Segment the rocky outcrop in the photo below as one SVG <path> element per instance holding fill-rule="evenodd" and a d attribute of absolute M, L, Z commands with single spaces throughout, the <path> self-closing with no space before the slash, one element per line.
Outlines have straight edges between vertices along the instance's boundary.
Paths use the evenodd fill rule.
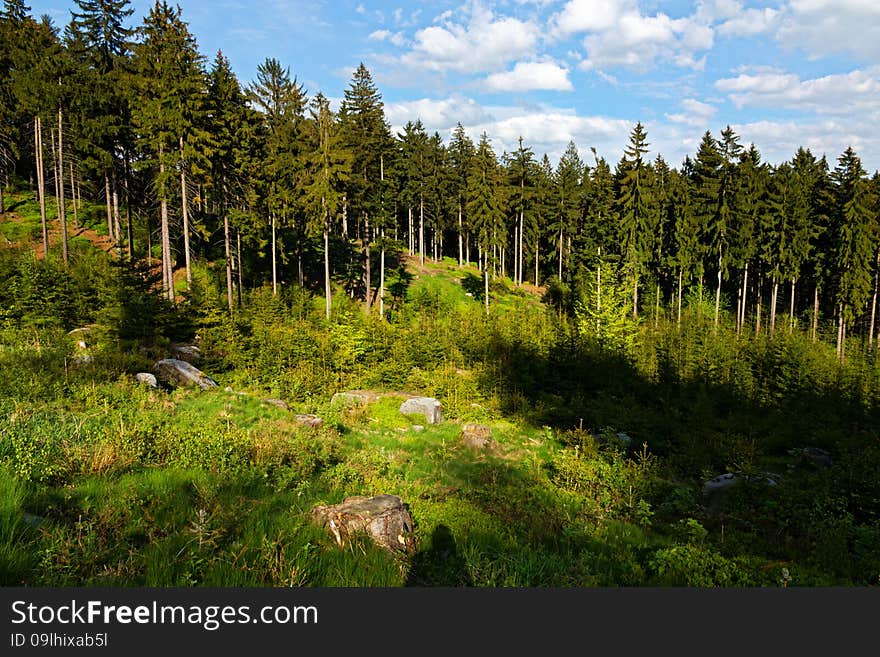
<path fill-rule="evenodd" d="M 290 406 L 284 401 L 280 399 L 269 398 L 261 400 L 263 403 L 271 405 L 283 410 L 287 411 L 291 410 Z"/>
<path fill-rule="evenodd" d="M 203 390 L 218 386 L 216 382 L 211 378 L 189 363 L 176 359 L 164 359 L 154 363 L 153 370 L 158 380 L 167 385 L 174 387 L 185 387 L 196 386 Z"/>
<path fill-rule="evenodd" d="M 375 543 L 388 550 L 410 553 L 415 552 L 414 523 L 407 507 L 398 496 L 384 494 L 369 498 L 359 496 L 346 498 L 341 504 L 326 506 L 317 506 L 311 512 L 314 519 L 327 527 L 340 547 L 350 542 L 353 534 L 366 533 Z"/>
<path fill-rule="evenodd" d="M 416 397 L 405 400 L 401 405 L 399 411 L 405 415 L 422 415 L 425 419 L 427 424 L 438 424 L 442 422 L 442 405 L 437 399 L 428 397 Z"/>
<path fill-rule="evenodd" d="M 192 345 L 179 345 L 173 347 L 171 351 L 173 358 L 191 363 L 198 361 L 202 358 L 202 353 L 198 346 Z"/>

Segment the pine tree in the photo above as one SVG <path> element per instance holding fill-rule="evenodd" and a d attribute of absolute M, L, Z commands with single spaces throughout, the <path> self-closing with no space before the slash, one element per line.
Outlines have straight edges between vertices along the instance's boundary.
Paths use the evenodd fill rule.
<path fill-rule="evenodd" d="M 487 133 L 483 133 L 478 144 L 468 177 L 467 199 L 466 208 L 483 256 L 484 292 L 485 312 L 489 314 L 489 266 L 494 250 L 499 244 L 499 237 L 502 233 L 504 215 L 499 198 L 501 183 L 496 155 L 492 149 Z"/>
<path fill-rule="evenodd" d="M 448 147 L 450 172 L 450 182 L 451 192 L 454 198 L 457 221 L 458 253 L 459 267 L 465 262 L 465 237 L 468 232 L 469 222 L 464 213 L 467 185 L 467 177 L 470 166 L 475 153 L 475 147 L 472 140 L 467 136 L 460 121 L 453 132 L 452 138 Z M 469 263 L 469 248 L 467 260 Z"/>
<path fill-rule="evenodd" d="M 581 201 L 579 192 L 583 177 L 585 168 L 574 142 L 570 141 L 565 151 L 558 162 L 555 174 L 556 192 L 556 212 L 551 228 L 557 237 L 558 278 L 562 281 L 565 248 L 576 230 L 581 208 Z"/>
<path fill-rule="evenodd" d="M 311 150 L 307 156 L 307 185 L 304 191 L 304 203 L 308 210 L 311 219 L 310 226 L 312 233 L 322 234 L 324 245 L 325 294 L 325 314 L 329 321 L 331 312 L 331 295 L 329 237 L 331 226 L 343 204 L 345 185 L 350 181 L 353 156 L 343 148 L 337 125 L 327 99 L 320 92 L 311 103 Z"/>

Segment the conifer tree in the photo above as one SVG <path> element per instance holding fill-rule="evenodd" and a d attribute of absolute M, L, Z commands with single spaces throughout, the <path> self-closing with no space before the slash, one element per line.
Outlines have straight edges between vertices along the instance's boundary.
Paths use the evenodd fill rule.
<path fill-rule="evenodd" d="M 482 254 L 483 262 L 482 266 L 484 278 L 484 300 L 486 313 L 489 314 L 489 266 L 494 250 L 499 244 L 499 237 L 502 233 L 504 215 L 499 198 L 499 191 L 501 184 L 496 156 L 490 144 L 488 136 L 484 131 L 479 141 L 468 177 L 467 200 L 466 207 Z"/>
<path fill-rule="evenodd" d="M 465 251 L 465 237 L 468 231 L 468 222 L 464 213 L 467 185 L 467 177 L 471 162 L 475 152 L 473 141 L 467 136 L 460 121 L 453 132 L 452 138 L 447 148 L 449 156 L 450 176 L 450 189 L 454 198 L 457 221 L 458 255 L 459 267 L 463 265 L 466 256 L 469 263 L 469 248 Z"/>

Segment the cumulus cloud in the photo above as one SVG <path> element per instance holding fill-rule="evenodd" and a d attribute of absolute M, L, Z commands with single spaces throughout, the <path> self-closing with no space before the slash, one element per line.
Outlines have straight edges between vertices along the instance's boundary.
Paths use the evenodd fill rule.
<path fill-rule="evenodd" d="M 414 36 L 412 49 L 403 55 L 400 61 L 410 67 L 435 71 L 454 71 L 462 73 L 492 72 L 500 70 L 515 59 L 534 54 L 541 32 L 535 23 L 508 16 L 497 16 L 480 2 L 475 0 L 464 8 L 466 16 L 457 20 L 451 12 L 446 12 L 438 18 L 436 24 L 418 30 Z"/>
<path fill-rule="evenodd" d="M 551 62 L 518 62 L 512 70 L 493 74 L 486 78 L 485 85 L 488 90 L 499 92 L 519 92 L 537 90 L 570 91 L 574 88 L 568 76 L 569 70 Z"/>
<path fill-rule="evenodd" d="M 598 70 L 617 67 L 647 69 L 662 61 L 671 61 L 679 66 L 700 69 L 704 66 L 704 58 L 698 54 L 712 48 L 714 35 L 711 23 L 715 16 L 725 13 L 718 8 L 719 2 L 701 4 L 693 15 L 675 19 L 662 12 L 651 15 L 643 14 L 635 0 L 570 0 L 549 22 L 551 35 L 557 38 L 566 38 L 572 35 L 584 33 L 583 44 L 587 54 L 579 66 L 585 70 Z"/>
<path fill-rule="evenodd" d="M 707 125 L 712 118 L 717 113 L 717 109 L 712 105 L 693 99 L 685 99 L 680 104 L 682 112 L 678 113 L 666 114 L 666 118 L 672 122 L 696 127 Z"/>
<path fill-rule="evenodd" d="M 787 46 L 801 48 L 815 58 L 826 55 L 841 53 L 853 55 L 859 59 L 876 62 L 880 61 L 880 4 L 872 0 L 790 0 L 781 21 L 776 38 Z"/>
<path fill-rule="evenodd" d="M 771 31 L 777 26 L 780 11 L 770 8 L 758 9 L 754 7 L 740 11 L 735 17 L 730 18 L 717 27 L 717 32 L 724 36 L 753 36 Z"/>
<path fill-rule="evenodd" d="M 386 41 L 398 47 L 405 45 L 406 41 L 404 35 L 400 32 L 392 32 L 385 29 L 381 29 L 370 33 L 368 37 L 370 40 L 382 42 Z"/>
<path fill-rule="evenodd" d="M 714 85 L 718 90 L 727 94 L 736 107 L 780 107 L 829 115 L 856 115 L 868 113 L 880 114 L 880 65 L 870 68 L 805 80 L 794 74 L 774 70 L 753 74 L 743 73 L 735 77 L 718 80 Z"/>

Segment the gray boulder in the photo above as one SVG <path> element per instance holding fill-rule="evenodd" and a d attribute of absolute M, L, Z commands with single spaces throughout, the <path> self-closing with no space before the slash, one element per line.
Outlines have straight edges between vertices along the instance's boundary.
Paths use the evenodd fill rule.
<path fill-rule="evenodd" d="M 824 468 L 831 467 L 833 463 L 832 455 L 828 451 L 814 447 L 805 447 L 802 451 L 802 461 Z"/>
<path fill-rule="evenodd" d="M 158 380 L 173 387 L 198 386 L 202 391 L 217 386 L 217 382 L 189 363 L 176 359 L 164 359 L 154 363 L 153 370 Z"/>
<path fill-rule="evenodd" d="M 703 495 L 710 495 L 729 488 L 740 482 L 739 477 L 733 473 L 725 473 L 705 482 L 703 486 Z"/>
<path fill-rule="evenodd" d="M 401 405 L 399 411 L 405 415 L 422 415 L 425 419 L 427 424 L 438 424 L 442 422 L 442 405 L 437 399 L 428 397 L 416 397 L 405 400 Z"/>
<path fill-rule="evenodd" d="M 171 351 L 174 358 L 177 359 L 192 363 L 201 359 L 202 353 L 198 347 L 193 345 L 179 345 L 173 347 Z"/>
<path fill-rule="evenodd" d="M 284 401 L 280 399 L 269 398 L 267 399 L 262 399 L 263 403 L 269 404 L 276 407 L 286 411 L 291 411 L 290 406 Z"/>
<path fill-rule="evenodd" d="M 143 372 L 135 374 L 135 378 L 137 382 L 151 388 L 157 388 L 158 384 L 156 376 L 151 373 Z"/>
<path fill-rule="evenodd" d="M 301 425 L 312 428 L 318 428 L 323 426 L 323 419 L 313 414 L 297 414 L 295 417 L 296 422 Z"/>
<path fill-rule="evenodd" d="M 414 523 L 407 507 L 398 496 L 384 494 L 369 498 L 358 496 L 346 498 L 341 504 L 315 507 L 311 512 L 313 518 L 329 529 L 340 548 L 351 541 L 352 534 L 364 532 L 383 548 L 393 551 L 411 553 L 415 552 Z"/>

